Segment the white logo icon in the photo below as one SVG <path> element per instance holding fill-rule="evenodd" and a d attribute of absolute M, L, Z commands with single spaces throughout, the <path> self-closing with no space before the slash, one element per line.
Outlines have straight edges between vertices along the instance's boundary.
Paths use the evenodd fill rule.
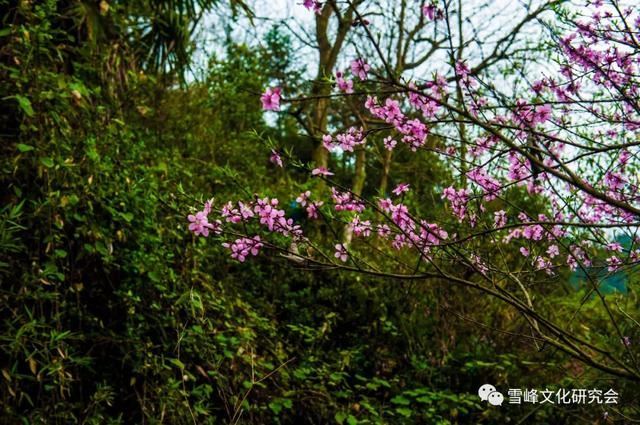
<path fill-rule="evenodd" d="M 484 384 L 479 388 L 478 393 L 478 394 L 482 401 L 487 401 L 490 394 L 494 392 L 496 392 L 496 388 L 493 385 L 489 384 Z"/>
<path fill-rule="evenodd" d="M 496 406 L 501 406 L 504 400 L 504 399 L 503 395 L 499 392 L 495 391 L 490 394 L 489 393 L 488 401 L 491 405 Z"/>
<path fill-rule="evenodd" d="M 504 396 L 499 392 L 496 389 L 493 385 L 489 384 L 484 384 L 478 389 L 478 394 L 482 401 L 488 401 L 488 403 L 494 406 L 501 406 L 504 400 Z"/>

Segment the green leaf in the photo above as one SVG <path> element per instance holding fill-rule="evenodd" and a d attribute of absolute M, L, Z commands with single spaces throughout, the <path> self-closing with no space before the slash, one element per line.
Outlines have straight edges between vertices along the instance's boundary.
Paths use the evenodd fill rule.
<path fill-rule="evenodd" d="M 426 395 L 416 398 L 417 403 L 418 402 L 427 404 L 431 404 L 433 401 L 432 397 L 427 395 Z"/>
<path fill-rule="evenodd" d="M 99 253 L 103 256 L 108 256 L 109 254 L 108 250 L 104 242 L 100 241 L 96 241 L 95 246 L 96 249 L 98 253 Z"/>
<path fill-rule="evenodd" d="M 334 417 L 334 418 L 338 424 L 342 425 L 347 415 L 343 412 L 337 412 Z"/>
<path fill-rule="evenodd" d="M 71 331 L 63 331 L 58 333 L 57 331 L 52 330 L 51 333 L 51 341 L 53 342 L 57 341 L 64 340 L 66 337 L 71 335 Z"/>
<path fill-rule="evenodd" d="M 412 414 L 412 410 L 408 408 L 402 407 L 398 408 L 396 408 L 396 412 L 405 417 L 410 417 Z"/>
<path fill-rule="evenodd" d="M 19 95 L 15 95 L 16 100 L 18 101 L 19 105 L 24 112 L 27 116 L 31 117 L 35 114 L 34 113 L 31 103 L 29 99 L 23 96 Z"/>
<path fill-rule="evenodd" d="M 54 162 L 52 158 L 48 157 L 44 157 L 39 159 L 42 164 L 43 165 L 48 168 L 52 168 L 54 166 Z"/>
<path fill-rule="evenodd" d="M 347 419 L 347 424 L 350 425 L 356 425 L 358 424 L 358 420 L 352 415 L 348 415 Z"/>
<path fill-rule="evenodd" d="M 391 388 L 391 386 L 389 382 L 387 380 L 380 378 L 375 377 L 373 380 L 374 383 L 379 384 L 387 388 Z"/>
<path fill-rule="evenodd" d="M 17 145 L 17 149 L 21 152 L 28 152 L 34 150 L 34 147 L 32 146 L 20 143 L 18 144 Z"/>
<path fill-rule="evenodd" d="M 400 395 L 393 397 L 390 401 L 395 404 L 402 405 L 408 405 L 410 404 L 410 400 Z"/>
<path fill-rule="evenodd" d="M 282 405 L 278 402 L 277 401 L 273 401 L 269 403 L 268 406 L 276 415 L 280 413 L 282 409 Z"/>
<path fill-rule="evenodd" d="M 134 214 L 129 212 L 125 212 L 127 213 L 120 213 L 120 215 L 125 221 L 129 223 L 133 220 L 134 216 Z"/>
<path fill-rule="evenodd" d="M 185 367 L 184 363 L 183 363 L 178 359 L 169 359 L 169 362 L 181 369 L 184 369 Z"/>

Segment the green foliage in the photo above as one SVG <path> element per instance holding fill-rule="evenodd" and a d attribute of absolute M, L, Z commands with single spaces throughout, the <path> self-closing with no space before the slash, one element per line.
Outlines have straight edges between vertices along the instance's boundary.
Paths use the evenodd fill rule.
<path fill-rule="evenodd" d="M 213 194 L 218 201 L 263 190 L 286 196 L 299 189 L 284 172 L 269 165 L 267 139 L 303 154 L 311 151 L 311 142 L 298 136 L 291 118 L 279 118 L 275 128 L 264 124 L 257 95 L 268 81 L 279 81 L 292 67 L 289 41 L 273 29 L 259 54 L 245 45 L 228 45 L 224 57 L 211 59 L 204 79 L 177 88 L 173 76 L 160 62 L 138 69 L 135 65 L 139 46 L 160 43 L 153 56 L 157 60 L 175 38 L 184 51 L 170 60 L 185 62 L 188 36 L 175 30 L 138 37 L 139 28 L 127 20 L 181 12 L 213 2 L 112 3 L 109 14 L 101 14 L 93 2 L 21 2 L 4 17 L 0 38 L 8 42 L 0 49 L 0 120 L 2 129 L 0 152 L 0 423 L 142 423 L 265 423 L 414 424 L 496 423 L 499 414 L 477 401 L 477 386 L 490 381 L 501 387 L 556 384 L 560 368 L 575 370 L 576 384 L 583 384 L 583 367 L 543 348 L 531 355 L 531 347 L 511 336 L 495 337 L 494 327 L 518 331 L 526 323 L 496 304 L 445 282 L 400 282 L 325 272 L 295 272 L 277 254 L 241 265 L 231 261 L 216 242 L 193 238 L 186 228 L 186 205 L 194 205 Z M 427 155 L 410 164 L 401 157 L 391 179 L 398 182 L 426 168 L 408 203 L 425 215 L 442 213 L 443 203 L 435 198 L 435 182 L 447 180 L 443 168 Z M 535 423 L 571 423 L 564 412 L 541 408 L 530 414 Z M 615 345 L 606 318 L 593 307 L 593 315 L 602 315 L 592 335 Z M 364 192 L 377 193 L 379 176 L 374 174 Z M 348 180 L 352 166 L 345 160 L 338 178 Z M 583 293 L 560 299 L 575 307 Z M 485 327 L 469 326 L 468 317 L 479 317 Z M 172 18 L 155 25 L 183 25 Z M 416 200 L 434 197 L 433 205 L 422 205 Z M 515 202 L 531 202 L 518 193 Z M 512 413 L 504 422 L 515 422 L 518 416 Z M 559 298 L 548 299 L 550 311 Z M 131 41 L 120 38 L 131 29 Z M 110 41 L 121 40 L 118 50 Z"/>

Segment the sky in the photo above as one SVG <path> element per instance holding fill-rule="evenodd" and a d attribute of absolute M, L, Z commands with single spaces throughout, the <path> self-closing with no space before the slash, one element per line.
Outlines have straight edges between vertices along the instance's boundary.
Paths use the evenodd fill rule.
<path fill-rule="evenodd" d="M 203 66 L 212 54 L 221 55 L 225 52 L 221 49 L 221 37 L 225 37 L 225 22 L 230 22 L 226 30 L 236 42 L 245 42 L 251 46 L 260 42 L 266 32 L 279 22 L 288 28 L 295 44 L 299 62 L 308 64 L 309 78 L 315 75 L 316 52 L 301 41 L 305 31 L 313 31 L 315 24 L 314 14 L 303 6 L 301 0 L 274 0 L 268 1 L 250 0 L 246 2 L 256 15 L 252 25 L 245 17 L 241 17 L 234 22 L 224 15 L 225 6 L 207 15 L 203 20 L 200 31 L 196 39 L 198 50 L 196 62 Z M 536 8 L 543 0 L 462 0 L 466 28 L 468 32 L 464 35 L 467 40 L 477 39 L 485 42 L 485 46 L 471 45 L 464 53 L 470 57 L 475 57 L 479 60 L 491 50 L 490 41 L 498 39 L 511 28 L 514 22 L 526 14 L 525 5 L 529 4 Z M 428 77 L 434 70 L 434 64 L 444 64 L 448 61 L 446 56 L 434 58 L 425 68 L 416 70 L 419 78 L 421 73 Z M 357 54 L 353 49 L 355 44 L 347 46 L 338 67 L 346 67 L 351 57 Z M 384 32 L 389 23 L 380 21 L 374 15 L 370 28 L 375 32 Z M 385 6 L 387 13 L 397 10 L 398 0 L 380 0 Z M 486 5 L 479 14 L 475 10 Z M 415 1 L 417 11 L 421 2 Z M 369 1 L 365 5 L 371 5 L 375 1 Z M 452 1 L 452 5 L 457 5 L 457 1 Z"/>

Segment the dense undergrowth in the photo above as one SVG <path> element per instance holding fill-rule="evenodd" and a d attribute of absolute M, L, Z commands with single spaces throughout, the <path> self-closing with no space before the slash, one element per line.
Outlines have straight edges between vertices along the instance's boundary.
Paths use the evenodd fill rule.
<path fill-rule="evenodd" d="M 527 327 L 516 314 L 488 298 L 444 282 L 403 282 L 337 273 L 296 270 L 277 252 L 244 264 L 231 261 L 217 242 L 194 238 L 186 228 L 186 206 L 197 202 L 186 193 L 224 200 L 235 194 L 279 190 L 281 196 L 299 189 L 292 173 L 269 165 L 267 138 L 292 147 L 302 157 L 310 155 L 306 140 L 296 135 L 294 119 L 283 117 L 273 126 L 264 122 L 257 96 L 265 79 L 276 78 L 290 62 L 281 55 L 287 40 L 274 32 L 261 51 L 227 42 L 225 57 L 211 60 L 201 79 L 185 83 L 177 69 L 145 67 L 126 29 L 123 6 L 114 3 L 109 13 L 80 17 L 76 13 L 81 2 L 3 2 L 0 59 L 1 120 L 0 209 L 0 423 L 170 423 L 490 423 L 519 421 L 524 411 L 510 406 L 498 411 L 481 404 L 475 392 L 486 381 L 505 387 L 592 386 L 601 376 L 555 352 L 491 329 L 510 322 L 513 330 Z M 530 423 L 574 423 L 573 411 L 544 408 L 531 413 Z M 561 287 L 548 304 L 579 301 L 580 295 Z M 153 8 L 139 11 L 140 19 L 152 19 Z M 580 415 L 596 418 L 603 414 L 596 408 Z M 424 190 L 429 191 L 434 179 L 426 174 Z M 617 381 L 615 389 L 624 394 L 627 384 Z"/>

